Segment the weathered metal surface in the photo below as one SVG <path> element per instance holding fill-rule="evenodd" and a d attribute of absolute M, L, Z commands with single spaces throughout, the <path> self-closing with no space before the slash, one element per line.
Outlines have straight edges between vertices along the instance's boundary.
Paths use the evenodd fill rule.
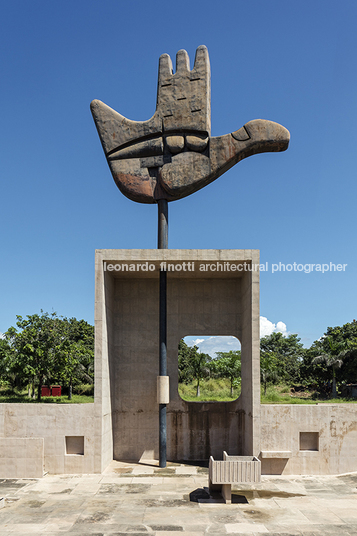
<path fill-rule="evenodd" d="M 159 294 L 159 375 L 167 377 L 167 276 L 166 271 L 160 271 Z M 166 451 L 167 443 L 166 404 L 160 403 L 159 406 L 159 467 L 166 467 L 166 460 L 167 456 Z"/>
<path fill-rule="evenodd" d="M 209 184 L 241 160 L 257 153 L 282 151 L 287 149 L 290 136 L 289 131 L 277 123 L 260 119 L 251 121 L 232 134 L 211 138 L 210 88 L 210 66 L 208 52 L 206 46 L 200 46 L 197 50 L 193 69 L 191 71 L 187 51 L 181 50 L 176 55 L 176 72 L 173 73 L 171 58 L 166 54 L 161 56 L 159 62 L 158 90 L 156 111 L 151 119 L 142 122 L 130 121 L 100 101 L 94 100 L 91 104 L 91 109 L 106 157 L 114 179 L 121 192 L 131 200 L 143 203 L 154 203 L 161 199 L 172 201 L 185 197 Z"/>
<path fill-rule="evenodd" d="M 166 271 L 160 271 L 159 292 L 159 373 L 160 377 L 166 377 L 167 373 L 167 275 Z M 166 404 L 160 401 L 159 406 L 159 467 L 166 467 L 167 453 L 167 427 Z M 166 199 L 160 199 L 158 202 L 158 249 L 168 249 L 168 204 Z"/>
<path fill-rule="evenodd" d="M 168 249 L 168 205 L 167 200 L 161 199 L 158 202 L 158 249 Z"/>

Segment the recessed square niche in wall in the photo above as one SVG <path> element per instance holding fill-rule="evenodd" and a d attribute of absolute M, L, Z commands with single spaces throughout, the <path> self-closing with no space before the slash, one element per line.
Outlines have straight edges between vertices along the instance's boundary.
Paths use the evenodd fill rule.
<path fill-rule="evenodd" d="M 300 432 L 300 451 L 318 451 L 319 449 L 319 432 Z"/>
<path fill-rule="evenodd" d="M 69 455 L 84 455 L 84 436 L 67 436 L 65 437 L 66 447 L 66 454 Z"/>

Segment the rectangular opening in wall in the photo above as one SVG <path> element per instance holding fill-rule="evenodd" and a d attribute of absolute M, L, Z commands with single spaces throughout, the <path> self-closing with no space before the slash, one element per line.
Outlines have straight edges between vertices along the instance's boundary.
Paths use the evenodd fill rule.
<path fill-rule="evenodd" d="M 319 449 L 319 433 L 317 432 L 300 432 L 300 451 L 318 451 Z"/>
<path fill-rule="evenodd" d="M 239 340 L 234 336 L 196 335 L 189 335 L 180 340 L 178 346 L 178 392 L 182 400 L 189 402 L 215 401 L 224 402 L 236 400 L 240 396 L 241 390 L 241 345 Z"/>
<path fill-rule="evenodd" d="M 69 455 L 84 455 L 84 436 L 67 436 L 65 437 L 66 447 L 66 454 Z"/>

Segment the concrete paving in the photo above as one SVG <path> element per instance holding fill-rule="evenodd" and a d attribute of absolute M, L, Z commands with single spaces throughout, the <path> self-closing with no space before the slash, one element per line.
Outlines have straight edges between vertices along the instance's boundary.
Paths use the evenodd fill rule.
<path fill-rule="evenodd" d="M 113 535 L 172 536 L 177 532 L 186 536 L 221 535 L 260 536 L 264 534 L 283 536 L 357 535 L 357 473 L 335 476 L 263 476 L 261 483 L 234 490 L 232 505 L 226 505 L 219 494 L 210 495 L 208 491 L 208 468 L 179 464 L 168 464 L 168 468 L 162 469 L 149 462 L 138 464 L 113 462 L 103 474 L 77 475 L 46 475 L 40 479 L 0 480 L 0 535 L 47 534 L 54 536 L 65 534 L 99 536 Z"/>

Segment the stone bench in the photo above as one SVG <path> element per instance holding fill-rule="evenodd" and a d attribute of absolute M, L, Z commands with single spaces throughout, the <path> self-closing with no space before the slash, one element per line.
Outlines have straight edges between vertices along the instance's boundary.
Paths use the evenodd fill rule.
<path fill-rule="evenodd" d="M 291 457 L 292 455 L 292 451 L 261 451 L 260 456 L 260 458 L 269 459 L 275 459 L 280 458 L 287 459 Z"/>
<path fill-rule="evenodd" d="M 209 462 L 209 489 L 212 491 L 221 491 L 223 497 L 226 503 L 231 503 L 231 486 L 234 484 L 246 484 L 257 483 L 261 481 L 261 462 L 256 456 L 229 456 L 224 450 L 223 455 L 223 461 L 216 461 L 211 455 Z"/>

